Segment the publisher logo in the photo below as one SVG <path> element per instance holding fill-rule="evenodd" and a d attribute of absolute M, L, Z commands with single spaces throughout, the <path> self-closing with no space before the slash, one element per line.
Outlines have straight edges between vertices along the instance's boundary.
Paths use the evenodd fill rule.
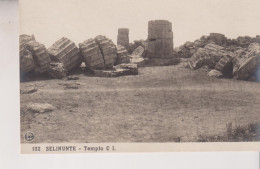
<path fill-rule="evenodd" d="M 25 134 L 25 138 L 27 141 L 31 141 L 35 138 L 34 137 L 33 133 L 30 132 Z"/>

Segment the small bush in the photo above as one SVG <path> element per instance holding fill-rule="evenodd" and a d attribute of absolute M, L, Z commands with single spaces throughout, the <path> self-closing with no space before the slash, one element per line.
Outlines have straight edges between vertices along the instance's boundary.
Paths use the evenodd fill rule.
<path fill-rule="evenodd" d="M 207 136 L 200 135 L 197 140 L 199 142 L 239 142 L 254 141 L 258 141 L 256 140 L 257 132 L 257 124 L 253 124 L 251 123 L 247 125 L 243 126 L 239 126 L 233 127 L 232 123 L 228 123 L 227 125 L 227 129 L 226 130 L 223 134 L 214 136 L 210 135 L 212 136 L 207 135 Z"/>

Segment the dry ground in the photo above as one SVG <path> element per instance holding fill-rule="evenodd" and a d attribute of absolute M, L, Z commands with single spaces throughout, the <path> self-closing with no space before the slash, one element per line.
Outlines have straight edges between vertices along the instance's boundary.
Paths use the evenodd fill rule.
<path fill-rule="evenodd" d="M 82 74 L 78 75 L 79 80 L 70 81 L 64 80 L 46 80 L 21 83 L 21 90 L 34 85 L 39 90 L 31 94 L 21 94 L 21 142 L 27 142 L 24 138 L 25 133 L 30 132 L 34 133 L 35 139 L 31 142 L 38 143 L 77 142 L 152 142 L 197 141 L 199 135 L 217 135 L 223 133 L 226 129 L 227 124 L 231 123 L 235 126 L 260 122 L 260 84 L 251 82 L 239 81 L 227 79 L 216 79 L 207 77 L 205 72 L 200 70 L 194 71 L 176 66 L 166 66 L 162 67 L 145 67 L 139 68 L 139 75 L 135 76 L 128 76 L 113 78 L 89 77 Z M 30 103 L 50 103 L 55 107 L 54 111 L 40 114 L 27 111 L 26 106 Z M 79 89 L 64 89 L 64 84 L 75 84 Z"/>

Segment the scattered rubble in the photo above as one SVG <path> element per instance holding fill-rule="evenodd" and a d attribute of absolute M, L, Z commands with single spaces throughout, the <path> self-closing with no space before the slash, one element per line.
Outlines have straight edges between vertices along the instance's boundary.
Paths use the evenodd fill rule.
<path fill-rule="evenodd" d="M 142 40 L 135 40 L 134 43 L 129 43 L 129 44 L 126 48 L 129 54 L 133 54 L 132 53 L 137 47 L 141 46 L 145 48 L 145 52 L 147 53 L 148 47 L 148 42 L 144 40 L 140 39 Z"/>
<path fill-rule="evenodd" d="M 50 55 L 51 59 L 55 61 L 60 61 L 58 62 L 63 63 L 65 69 L 66 69 L 69 71 L 75 67 L 79 66 L 80 65 L 82 61 L 80 56 L 79 55 L 79 50 L 75 43 L 68 39 L 68 38 L 63 37 L 57 41 L 49 48 L 48 49 L 48 54 Z"/>
<path fill-rule="evenodd" d="M 64 37 L 59 40 L 46 50 L 44 45 L 36 41 L 34 36 L 26 35 L 20 35 L 20 60 L 21 80 L 39 76 L 47 75 L 53 78 L 61 79 L 66 77 L 68 73 L 73 74 L 71 70 L 75 71 L 84 62 L 84 67 L 78 71 L 87 70 L 95 76 L 110 77 L 115 77 L 125 75 L 134 75 L 138 74 L 138 66 L 160 66 L 175 65 L 181 62 L 185 64 L 179 64 L 183 67 L 188 67 L 191 69 L 199 69 L 208 72 L 208 76 L 214 77 L 218 77 L 232 78 L 240 80 L 256 80 L 256 73 L 260 66 L 260 36 L 253 37 L 245 36 L 241 36 L 235 39 L 228 39 L 224 34 L 216 33 L 211 33 L 207 36 L 203 36 L 193 42 L 188 42 L 173 50 L 173 35 L 171 22 L 164 20 L 153 20 L 148 22 L 148 36 L 147 40 L 140 40 L 129 43 L 129 28 L 118 28 L 117 46 L 108 38 L 102 35 L 98 35 L 93 39 L 89 39 L 79 44 L 79 48 L 70 40 Z M 68 76 L 67 80 L 77 80 L 77 78 Z M 65 86 L 65 88 L 78 88 L 71 86 Z"/>
<path fill-rule="evenodd" d="M 147 51 L 148 49 L 147 57 L 150 58 L 162 58 L 173 57 L 173 38 L 172 25 L 169 21 L 163 20 L 156 20 L 152 21 L 149 21 L 148 24 L 148 44 Z"/>
<path fill-rule="evenodd" d="M 74 76 L 70 75 L 72 76 L 67 76 L 67 80 L 79 80 L 79 77 L 78 76 Z"/>
<path fill-rule="evenodd" d="M 210 77 L 221 78 L 223 75 L 220 71 L 213 69 L 210 71 L 209 71 L 207 75 Z"/>
<path fill-rule="evenodd" d="M 138 68 L 137 64 L 131 63 L 127 63 L 129 64 L 122 64 L 112 67 L 115 69 L 111 70 L 94 70 L 94 75 L 98 77 L 116 77 L 128 75 L 137 75 L 138 73 Z"/>
<path fill-rule="evenodd" d="M 208 44 L 213 43 L 220 46 L 224 47 L 226 50 L 231 51 L 233 52 L 239 48 L 246 48 L 252 43 L 260 43 L 260 36 L 252 37 L 247 36 L 243 37 L 241 36 L 236 39 L 229 39 L 225 37 L 225 35 L 218 33 L 210 33 L 209 36 L 203 36 L 199 39 L 198 39 L 193 42 L 187 42 L 183 45 L 182 45 L 178 48 L 174 49 L 174 51 L 173 53 L 175 57 L 179 57 L 188 58 L 192 56 L 199 48 L 203 48 Z"/>
<path fill-rule="evenodd" d="M 27 107 L 27 110 L 32 112 L 35 113 L 43 113 L 53 111 L 55 109 L 51 104 L 45 103 L 32 103 L 31 105 L 30 103 Z"/>
<path fill-rule="evenodd" d="M 63 84 L 65 90 L 66 89 L 79 89 L 78 84 L 74 83 L 75 84 L 65 83 L 67 84 Z"/>
<path fill-rule="evenodd" d="M 49 74 L 52 78 L 59 79 L 65 78 L 67 75 L 67 69 L 65 69 L 63 63 L 55 62 L 51 62 L 50 65 L 50 67 L 48 71 Z"/>

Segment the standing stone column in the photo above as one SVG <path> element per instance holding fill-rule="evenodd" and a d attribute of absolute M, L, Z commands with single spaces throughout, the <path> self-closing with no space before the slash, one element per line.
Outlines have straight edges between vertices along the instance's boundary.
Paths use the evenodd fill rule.
<path fill-rule="evenodd" d="M 129 29 L 127 28 L 119 28 L 118 31 L 117 41 L 117 45 L 121 45 L 125 47 L 127 47 L 129 44 Z"/>
<path fill-rule="evenodd" d="M 164 58 L 173 57 L 173 37 L 172 26 L 171 22 L 170 22 L 166 20 L 154 20 L 148 22 L 148 51 L 147 56 L 150 58 Z"/>

